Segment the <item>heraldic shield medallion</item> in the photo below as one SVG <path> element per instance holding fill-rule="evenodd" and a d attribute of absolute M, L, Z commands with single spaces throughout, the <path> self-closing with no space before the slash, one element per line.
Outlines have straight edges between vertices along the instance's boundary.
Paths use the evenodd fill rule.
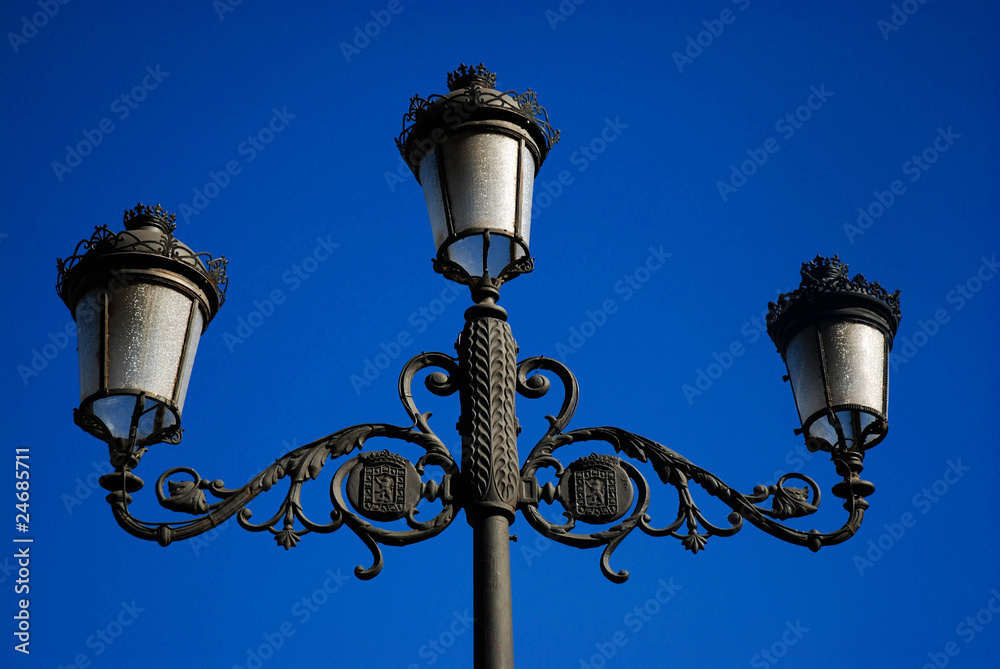
<path fill-rule="evenodd" d="M 349 475 L 346 488 L 349 501 L 361 515 L 373 520 L 382 521 L 398 520 L 406 516 L 407 510 L 414 507 L 420 499 L 420 478 L 412 464 L 404 458 L 388 451 L 379 451 L 358 456 L 358 462 Z"/>
<path fill-rule="evenodd" d="M 572 462 L 563 472 L 557 490 L 557 497 L 566 509 L 575 519 L 592 524 L 600 524 L 612 522 L 622 517 L 632 505 L 633 491 L 631 483 L 618 458 L 606 455 L 593 454 Z"/>

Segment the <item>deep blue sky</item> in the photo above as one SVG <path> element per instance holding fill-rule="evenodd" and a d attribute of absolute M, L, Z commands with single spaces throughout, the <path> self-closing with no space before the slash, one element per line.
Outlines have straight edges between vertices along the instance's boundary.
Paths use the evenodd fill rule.
<path fill-rule="evenodd" d="M 748 527 L 692 556 L 674 540 L 632 535 L 612 561 L 633 574 L 625 585 L 612 585 L 599 574 L 599 553 L 547 544 L 519 519 L 512 551 L 517 662 L 521 667 L 599 667 L 599 647 L 625 639 L 605 666 L 737 667 L 782 665 L 920 667 L 934 659 L 955 667 L 994 667 L 1000 654 L 1000 595 L 994 503 L 997 474 L 997 200 L 997 9 L 988 2 L 735 2 L 621 3 L 266 2 L 245 0 L 223 12 L 220 2 L 58 3 L 11 0 L 0 9 L 4 214 L 0 229 L 6 322 L 0 343 L 5 465 L 1 567 L 3 666 L 100 667 L 247 666 L 248 652 L 291 629 L 265 666 L 465 667 L 472 663 L 470 529 L 462 517 L 437 539 L 406 549 L 386 548 L 383 574 L 367 583 L 350 574 L 371 556 L 351 532 L 308 536 L 291 552 L 231 524 L 210 537 L 162 548 L 124 534 L 92 482 L 108 456 L 104 445 L 72 425 L 79 384 L 69 313 L 54 292 L 55 264 L 97 225 L 121 226 L 121 212 L 140 200 L 181 214 L 178 236 L 193 248 L 230 258 L 229 300 L 202 338 L 185 409 L 183 443 L 153 447 L 136 472 L 148 482 L 133 509 L 151 521 L 172 516 L 154 503 L 153 482 L 167 468 L 186 464 L 236 487 L 291 448 L 356 422 L 407 422 L 395 392 L 402 362 L 423 350 L 451 352 L 465 305 L 431 269 L 432 241 L 421 189 L 404 171 L 393 143 L 412 94 L 445 93 L 445 74 L 461 63 L 483 63 L 497 72 L 499 89 L 535 89 L 562 137 L 538 175 L 531 247 L 537 269 L 502 288 L 522 357 L 561 354 L 579 377 L 583 397 L 571 427 L 615 424 L 667 444 L 744 492 L 793 468 L 816 478 L 826 495 L 820 514 L 795 526 L 833 531 L 846 515 L 828 489 L 838 480 L 826 458 L 800 455 L 795 410 L 782 362 L 756 323 L 778 292 L 797 286 L 800 262 L 837 252 L 853 270 L 902 293 L 902 317 L 891 384 L 889 437 L 868 455 L 864 475 L 877 486 L 865 524 L 850 542 L 812 554 Z M 14 448 L 31 449 L 31 657 L 13 652 Z M 519 400 L 523 458 L 558 402 Z M 420 397 L 445 443 L 456 445 L 457 399 Z M 367 387 L 351 383 L 402 332 L 411 344 Z M 239 327 L 274 290 L 285 300 L 242 341 L 234 341 Z M 698 395 L 683 392 L 734 346 L 742 353 Z M 307 514 L 322 520 L 329 511 L 325 480 L 306 487 Z M 673 519 L 675 492 L 654 482 L 654 523 Z M 101 142 L 69 172 L 56 165 L 89 136 Z M 234 174 L 209 200 L 198 195 L 228 163 Z M 269 517 L 283 493 L 276 490 L 255 502 L 256 518 Z M 571 332 L 592 317 L 603 323 L 580 347 Z M 723 523 L 729 509 L 700 494 L 708 519 Z M 246 141 L 271 123 L 282 130 L 258 150 Z M 336 247 L 328 261 L 309 263 L 319 239 Z M 731 173 L 754 155 L 762 162 L 744 182 Z M 635 274 L 653 254 L 671 254 L 656 272 Z M 675 589 L 668 604 L 654 603 L 663 582 Z M 859 206 L 874 216 L 856 229 Z"/>

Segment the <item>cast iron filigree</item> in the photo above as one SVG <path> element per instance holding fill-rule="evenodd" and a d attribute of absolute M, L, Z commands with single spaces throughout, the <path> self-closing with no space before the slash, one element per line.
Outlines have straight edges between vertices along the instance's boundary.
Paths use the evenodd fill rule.
<path fill-rule="evenodd" d="M 156 484 L 156 496 L 161 506 L 172 511 L 202 516 L 190 521 L 153 523 L 139 520 L 130 513 L 131 494 L 143 485 L 129 470 L 129 466 L 121 467 L 101 482 L 112 491 L 107 497 L 117 521 L 131 535 L 165 545 L 201 534 L 218 526 L 235 515 L 240 526 L 252 532 L 270 531 L 279 546 L 290 549 L 309 533 L 330 533 L 346 524 L 372 552 L 373 562 L 369 567 L 358 566 L 354 571 L 359 578 L 370 579 L 380 572 L 383 562 L 379 544 L 400 546 L 422 541 L 437 535 L 450 525 L 460 505 L 452 489 L 452 481 L 458 477 L 458 468 L 449 451 L 428 425 L 429 413 L 420 413 L 413 400 L 411 387 L 414 376 L 427 367 L 437 367 L 443 370 L 427 374 L 425 384 L 432 393 L 444 396 L 456 392 L 457 365 L 455 359 L 440 353 L 423 353 L 408 361 L 401 374 L 399 385 L 400 400 L 413 423 L 409 428 L 380 423 L 361 424 L 346 428 L 298 448 L 281 457 L 240 488 L 230 489 L 220 480 L 203 479 L 194 469 L 183 467 L 170 468 L 160 476 Z M 303 483 L 319 476 L 328 459 L 334 460 L 363 448 L 366 441 L 378 437 L 402 440 L 423 448 L 426 452 L 414 464 L 386 451 L 380 453 L 407 463 L 422 478 L 426 466 L 438 466 L 443 472 L 442 481 L 419 481 L 415 496 L 408 496 L 402 512 L 395 517 L 405 520 L 408 530 L 379 527 L 365 520 L 362 515 L 384 519 L 386 514 L 366 513 L 355 500 L 345 500 L 343 489 L 352 473 L 364 468 L 371 453 L 358 455 L 340 464 L 330 484 L 330 495 L 333 507 L 329 522 L 317 522 L 304 513 L 300 494 Z M 252 512 L 246 507 L 255 498 L 286 477 L 290 482 L 289 489 L 275 513 L 262 523 L 251 523 Z M 416 521 L 417 503 L 422 499 L 441 502 L 442 508 L 432 519 L 422 522 Z M 220 501 L 209 503 L 206 491 Z M 139 463 L 140 453 L 133 458 L 131 466 Z M 179 474 L 189 478 L 179 480 L 173 477 Z"/>
<path fill-rule="evenodd" d="M 835 495 L 844 498 L 849 517 L 842 527 L 830 533 L 796 530 L 779 522 L 816 513 L 820 502 L 820 487 L 808 476 L 789 472 L 771 486 L 758 485 L 750 494 L 741 494 L 714 475 L 667 447 L 621 428 L 605 426 L 563 431 L 575 412 L 579 394 L 577 379 L 564 364 L 541 356 L 521 361 L 509 381 L 502 380 L 513 367 L 516 348 L 507 323 L 496 318 L 478 318 L 468 323 L 459 342 L 459 361 L 442 353 L 423 353 L 406 362 L 399 379 L 399 397 L 413 424 L 410 428 L 376 423 L 351 426 L 289 452 L 240 488 L 228 489 L 221 480 L 206 480 L 190 467 L 176 467 L 162 474 L 155 485 L 159 504 L 167 510 L 201 516 L 191 521 L 151 523 L 138 520 L 129 513 L 130 495 L 143 485 L 129 470 L 138 463 L 141 452 L 104 481 L 117 522 L 130 534 L 165 545 L 209 531 L 234 516 L 245 530 L 271 533 L 278 545 L 290 550 L 308 533 L 331 533 L 346 524 L 372 552 L 373 565 L 354 569 L 359 579 L 373 578 L 384 564 L 379 544 L 402 546 L 434 537 L 450 525 L 460 508 L 517 507 L 534 529 L 554 541 L 579 548 L 604 547 L 599 566 L 607 578 L 620 584 L 629 578 L 627 570 L 612 570 L 610 555 L 636 527 L 649 536 L 672 536 L 694 554 L 703 549 L 711 536 L 733 536 L 748 522 L 777 538 L 814 550 L 845 541 L 859 529 L 873 486 L 859 478 L 863 455 L 859 452 L 837 452 L 831 456 L 843 481 L 832 488 Z M 435 395 L 448 396 L 465 387 L 460 432 L 473 446 L 464 449 L 461 472 L 449 450 L 427 424 L 430 414 L 418 411 L 411 390 L 415 374 L 433 366 L 439 370 L 426 375 L 424 385 Z M 415 464 L 389 451 L 359 453 L 339 465 L 330 484 L 331 522 L 319 523 L 304 513 L 300 495 L 302 484 L 319 476 L 328 459 L 334 460 L 362 450 L 367 440 L 378 437 L 402 440 L 426 449 Z M 519 431 L 514 413 L 513 392 L 530 399 L 545 396 L 552 386 L 547 373 L 559 378 L 565 390 L 558 415 L 546 417 L 550 426 L 517 471 L 516 435 Z M 635 463 L 650 466 L 661 482 L 677 489 L 678 515 L 666 526 L 653 526 L 649 510 L 651 490 Z M 248 503 L 286 477 L 291 486 L 273 516 L 253 524 Z M 732 509 L 725 526 L 711 523 L 694 502 L 689 487 L 692 481 Z M 608 443 L 622 457 L 585 452 L 565 467 L 554 453 L 593 441 Z M 416 521 L 419 500 L 441 501 L 442 509 L 429 521 Z M 542 516 L 539 503 L 562 504 L 567 521 L 559 525 Z M 408 530 L 379 527 L 361 516 L 380 521 L 404 519 Z M 444 471 L 441 481 L 423 481 L 424 468 L 432 464 Z M 537 473 L 551 468 L 561 483 L 539 483 Z M 576 531 L 578 522 L 613 526 L 593 532 Z M 362 495 L 377 489 L 381 498 L 365 506 Z M 788 486 L 795 479 L 805 487 Z M 208 502 L 206 491 L 219 501 Z M 460 360 L 473 361 L 463 369 Z"/>
<path fill-rule="evenodd" d="M 475 279 L 458 263 L 448 259 L 448 248 L 443 246 L 432 260 L 434 271 L 443 275 L 446 279 L 472 287 L 482 282 L 482 279 Z M 512 261 L 501 270 L 495 277 L 490 276 L 489 281 L 495 290 L 508 281 L 520 275 L 532 272 L 534 268 L 534 258 L 525 255 Z M 484 266 L 486 266 L 486 259 L 491 243 L 491 234 L 487 231 L 481 233 L 483 244 Z M 455 239 L 462 239 L 460 235 Z M 481 234 L 477 232 L 473 234 Z"/>

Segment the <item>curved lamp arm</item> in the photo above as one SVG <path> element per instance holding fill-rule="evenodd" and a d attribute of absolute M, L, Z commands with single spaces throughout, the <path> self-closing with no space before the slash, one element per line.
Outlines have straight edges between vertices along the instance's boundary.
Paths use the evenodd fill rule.
<path fill-rule="evenodd" d="M 751 494 L 742 494 L 724 483 L 721 479 L 659 443 L 617 427 L 596 427 L 563 432 L 577 404 L 578 386 L 571 372 L 562 363 L 546 358 L 531 358 L 519 364 L 518 391 L 529 399 L 545 395 L 551 384 L 539 371 L 553 372 L 564 382 L 565 396 L 558 417 L 547 416 L 551 427 L 528 456 L 522 470 L 522 499 L 519 507 L 534 529 L 556 542 L 583 548 L 604 546 L 600 569 L 611 581 L 622 582 L 628 579 L 628 571 L 612 571 L 609 557 L 628 534 L 637 527 L 650 536 L 673 536 L 694 553 L 704 548 L 709 536 L 730 536 L 742 529 L 744 519 L 772 536 L 816 551 L 823 546 L 843 542 L 859 530 L 873 485 L 859 479 L 863 453 L 843 450 L 831 454 L 838 473 L 845 479 L 833 488 L 834 495 L 844 498 L 849 517 L 842 527 L 830 533 L 794 530 L 778 521 L 815 514 L 820 502 L 820 489 L 810 477 L 796 473 L 785 474 L 772 486 L 757 486 Z M 601 441 L 612 445 L 617 453 L 652 466 L 662 482 L 677 489 L 679 501 L 677 516 L 668 526 L 653 528 L 649 514 L 650 490 L 647 481 L 631 462 L 612 456 L 591 454 L 565 466 L 553 455 L 557 449 L 586 441 Z M 734 510 L 727 518 L 729 526 L 716 526 L 708 521 L 692 499 L 689 488 L 691 480 Z M 552 523 L 539 512 L 538 503 L 562 503 L 567 521 L 562 524 Z M 574 532 L 577 521 L 596 524 L 618 523 L 605 530 L 591 533 Z M 541 468 L 553 468 L 560 484 L 539 484 L 535 474 Z M 803 480 L 807 487 L 788 487 L 784 484 L 791 479 Z M 758 506 L 771 498 L 771 508 Z M 678 531 L 686 525 L 686 534 Z"/>
<path fill-rule="evenodd" d="M 241 487 L 228 489 L 221 480 L 204 480 L 193 468 L 177 467 L 164 472 L 156 482 L 156 494 L 160 505 L 168 510 L 200 516 L 193 520 L 174 522 L 145 522 L 130 514 L 131 494 L 143 486 L 127 464 L 120 465 L 115 473 L 102 477 L 102 485 L 112 491 L 107 497 L 119 526 L 138 538 L 157 541 L 163 546 L 207 532 L 236 515 L 240 526 L 253 532 L 270 531 L 278 544 L 289 550 L 308 532 L 331 533 L 346 524 L 372 552 L 374 563 L 369 567 L 358 566 L 354 571 L 359 578 L 368 579 L 378 574 L 383 564 L 379 544 L 400 546 L 422 541 L 441 533 L 455 518 L 459 505 L 451 490 L 452 480 L 458 476 L 458 467 L 446 446 L 426 423 L 431 414 L 418 412 L 410 390 L 415 373 L 431 365 L 445 370 L 429 374 L 424 381 L 431 392 L 443 396 L 455 392 L 457 367 L 454 359 L 440 353 L 423 353 L 408 361 L 399 378 L 400 399 L 415 425 L 407 428 L 383 423 L 360 424 L 346 428 L 288 452 Z M 376 437 L 398 439 L 424 448 L 426 452 L 414 464 L 389 451 L 363 453 L 342 463 L 331 481 L 330 495 L 333 506 L 328 523 L 318 523 L 303 512 L 300 495 L 302 483 L 318 477 L 328 459 L 336 459 L 362 449 L 367 440 Z M 286 476 L 290 481 L 289 489 L 274 515 L 262 523 L 250 523 L 252 513 L 246 505 Z M 421 499 L 442 501 L 442 510 L 433 518 L 422 523 L 414 519 Z M 405 520 L 409 530 L 393 530 L 373 525 L 352 511 L 352 507 L 368 518 L 380 521 Z M 445 472 L 441 482 L 421 480 L 427 465 L 438 466 Z M 205 490 L 220 501 L 208 503 Z M 186 475 L 191 480 L 173 480 L 176 474 Z M 345 480 L 350 506 L 344 498 Z M 304 529 L 296 529 L 296 519 Z"/>

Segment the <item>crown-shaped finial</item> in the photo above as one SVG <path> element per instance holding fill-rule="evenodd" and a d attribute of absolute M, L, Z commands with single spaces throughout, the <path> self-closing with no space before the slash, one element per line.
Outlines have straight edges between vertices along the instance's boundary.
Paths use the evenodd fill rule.
<path fill-rule="evenodd" d="M 139 202 L 133 209 L 124 211 L 123 222 L 126 230 L 134 230 L 144 226 L 153 226 L 166 233 L 171 233 L 176 227 L 176 215 L 167 213 L 160 204 L 150 207 Z"/>
<path fill-rule="evenodd" d="M 807 278 L 818 279 L 831 278 L 840 276 L 846 278 L 849 266 L 841 261 L 837 254 L 829 258 L 823 256 L 817 255 L 815 259 L 802 265 L 801 271 L 801 275 L 804 280 Z"/>
<path fill-rule="evenodd" d="M 447 83 L 450 91 L 455 91 L 460 89 L 467 88 L 475 84 L 487 88 L 491 89 L 495 88 L 496 82 L 496 74 L 490 71 L 481 63 L 475 67 L 465 65 L 463 62 L 457 69 L 447 75 Z"/>

